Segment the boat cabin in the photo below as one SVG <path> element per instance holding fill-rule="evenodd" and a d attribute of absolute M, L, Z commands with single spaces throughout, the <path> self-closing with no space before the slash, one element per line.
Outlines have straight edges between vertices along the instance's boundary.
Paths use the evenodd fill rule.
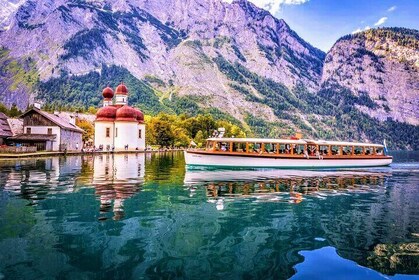
<path fill-rule="evenodd" d="M 296 140 L 282 139 L 268 139 L 246 138 L 208 138 L 205 151 L 213 153 L 242 154 L 249 154 L 269 156 L 292 157 L 357 157 L 384 156 L 384 145 L 365 143 L 344 142 L 334 141 L 312 140 L 300 139 Z"/>

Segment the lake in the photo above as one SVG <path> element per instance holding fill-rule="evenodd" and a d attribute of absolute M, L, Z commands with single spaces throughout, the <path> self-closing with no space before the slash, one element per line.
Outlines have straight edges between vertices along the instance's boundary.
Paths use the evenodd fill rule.
<path fill-rule="evenodd" d="M 0 279 L 199 279 L 419 279 L 419 152 L 394 152 L 395 160 L 391 167 L 382 168 L 326 170 L 244 170 L 186 169 L 182 152 L 158 154 L 75 156 L 0 161 Z"/>

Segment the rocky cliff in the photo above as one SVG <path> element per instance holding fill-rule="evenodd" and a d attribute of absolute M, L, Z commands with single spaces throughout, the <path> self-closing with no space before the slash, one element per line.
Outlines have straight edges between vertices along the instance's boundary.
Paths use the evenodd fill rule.
<path fill-rule="evenodd" d="M 334 87 L 338 85 L 350 89 L 356 97 L 364 95 L 370 97 L 373 106 L 357 105 L 358 109 L 380 120 L 392 119 L 417 125 L 419 125 L 419 31 L 400 28 L 383 28 L 370 30 L 343 37 L 335 44 L 326 56 L 322 79 L 323 87 Z"/>
<path fill-rule="evenodd" d="M 221 56 L 231 62 L 238 61 L 251 71 L 281 83 L 292 89 L 297 83 L 303 83 L 311 90 L 318 90 L 324 53 L 305 42 L 282 21 L 246 1 L 235 1 L 231 5 L 217 0 L 167 0 L 163 2 L 143 1 L 27 1 L 17 12 L 10 29 L 0 35 L 3 47 L 9 49 L 12 57 L 33 57 L 42 82 L 66 72 L 75 75 L 84 74 L 99 69 L 102 64 L 122 66 L 140 80 L 148 75 L 176 85 L 178 94 L 204 96 L 216 100 L 222 99 L 229 101 L 216 104 L 223 110 L 232 110 L 235 117 L 242 118 L 243 113 L 258 111 L 269 119 L 273 118 L 269 108 L 258 108 L 247 102 L 231 89 L 227 80 L 214 65 L 213 59 Z"/>

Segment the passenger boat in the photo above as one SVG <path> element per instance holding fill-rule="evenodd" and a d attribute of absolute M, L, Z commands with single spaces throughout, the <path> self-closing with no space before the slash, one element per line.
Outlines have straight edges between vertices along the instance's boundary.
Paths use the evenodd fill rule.
<path fill-rule="evenodd" d="M 386 150 L 384 145 L 377 144 L 331 141 L 299 139 L 268 139 L 246 138 L 207 138 L 206 149 L 189 149 L 185 151 L 185 161 L 188 166 L 236 167 L 279 168 L 333 168 L 356 167 L 367 167 L 386 166 L 392 163 L 392 157 L 385 154 Z"/>

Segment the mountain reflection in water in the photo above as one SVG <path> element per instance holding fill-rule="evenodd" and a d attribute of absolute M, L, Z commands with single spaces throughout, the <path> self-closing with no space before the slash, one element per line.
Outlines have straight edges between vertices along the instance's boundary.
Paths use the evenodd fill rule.
<path fill-rule="evenodd" d="M 285 279 L 313 274 L 319 264 L 330 263 L 331 275 L 353 279 L 373 269 L 379 277 L 398 274 L 418 275 L 419 206 L 419 163 L 415 162 L 393 164 L 391 168 L 339 170 L 185 170 L 183 153 L 161 153 L 157 154 L 81 156 L 0 161 L 0 279 L 46 279 L 55 278 L 78 279 L 200 278 L 207 279 Z M 326 259 L 317 256 L 325 251 L 329 252 Z"/>

